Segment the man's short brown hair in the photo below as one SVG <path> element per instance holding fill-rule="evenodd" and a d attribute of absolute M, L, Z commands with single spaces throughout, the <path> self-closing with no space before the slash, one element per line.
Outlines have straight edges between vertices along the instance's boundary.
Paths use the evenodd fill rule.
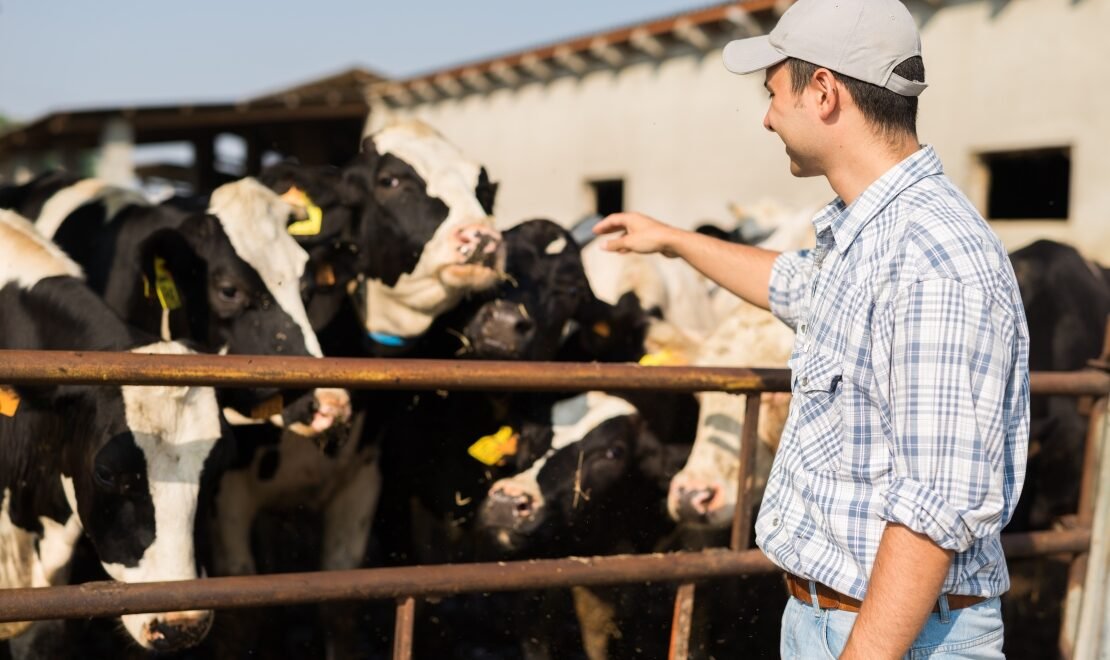
<path fill-rule="evenodd" d="M 889 137 L 906 134 L 916 137 L 916 122 L 918 106 L 918 98 L 914 96 L 904 96 L 878 86 L 833 71 L 835 77 L 846 87 L 863 116 L 882 134 Z M 792 91 L 796 95 L 801 93 L 819 67 L 806 61 L 789 57 L 786 61 L 790 74 Z M 925 73 L 922 57 L 914 56 L 905 60 L 894 69 L 895 73 L 909 80 L 925 82 Z"/>

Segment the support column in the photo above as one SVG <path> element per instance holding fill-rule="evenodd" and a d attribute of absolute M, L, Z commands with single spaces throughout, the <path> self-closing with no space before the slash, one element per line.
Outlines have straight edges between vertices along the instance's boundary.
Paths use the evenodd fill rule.
<path fill-rule="evenodd" d="M 214 135 L 206 134 L 193 140 L 194 161 L 193 167 L 197 193 L 207 193 L 212 191 L 218 184 L 216 177 L 215 160 Z"/>
<path fill-rule="evenodd" d="M 95 167 L 95 175 L 111 184 L 126 187 L 134 187 L 136 183 L 133 158 L 134 146 L 134 134 L 130 123 L 122 118 L 113 118 L 106 123 L 101 133 L 100 146 L 100 154 Z"/>

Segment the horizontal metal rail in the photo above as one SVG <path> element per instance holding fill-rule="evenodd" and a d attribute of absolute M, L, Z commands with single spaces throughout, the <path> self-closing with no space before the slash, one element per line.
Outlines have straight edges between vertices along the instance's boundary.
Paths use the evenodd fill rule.
<path fill-rule="evenodd" d="M 111 616 L 136 613 L 204 609 L 227 609 L 373 599 L 390 599 L 538 589 L 642 583 L 685 582 L 772 572 L 779 570 L 758 550 L 736 551 L 717 549 L 697 552 L 468 564 L 435 565 L 215 578 L 172 582 L 133 583 L 99 582 L 70 586 L 0 590 L 0 622 Z M 1090 544 L 1090 531 L 1077 529 L 1061 532 L 1037 532 L 1004 536 L 1003 543 L 1009 558 L 1085 550 Z"/>
<path fill-rule="evenodd" d="M 0 385 L 92 384 L 115 385 L 208 385 L 220 387 L 275 387 L 294 388 L 339 387 L 354 389 L 415 389 L 521 391 L 645 390 L 679 392 L 718 391 L 740 394 L 790 391 L 790 370 L 704 367 L 646 367 L 633 364 L 347 358 L 283 357 L 277 356 L 159 355 L 107 352 L 36 351 L 0 350 Z M 1110 374 L 1094 370 L 1070 372 L 1038 372 L 1031 375 L 1032 393 L 1097 396 L 1110 393 Z"/>
<path fill-rule="evenodd" d="M 643 390 L 682 392 L 715 391 L 751 393 L 762 391 L 789 391 L 790 383 L 789 371 L 780 369 L 677 367 L 646 367 L 634 364 L 564 363 L 507 361 L 284 357 L 273 356 L 165 355 L 152 356 L 134 353 L 0 350 L 0 385 L 92 384 L 115 385 L 208 385 L 220 387 L 273 387 L 294 388 L 339 387 L 354 389 L 577 391 L 592 390 Z"/>

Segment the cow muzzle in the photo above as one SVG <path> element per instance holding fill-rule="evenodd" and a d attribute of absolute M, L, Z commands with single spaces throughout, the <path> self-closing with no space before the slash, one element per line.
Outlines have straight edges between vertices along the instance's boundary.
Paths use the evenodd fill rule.
<path fill-rule="evenodd" d="M 668 495 L 668 510 L 673 519 L 680 523 L 707 525 L 714 527 L 727 526 L 731 521 L 734 505 L 725 495 L 722 485 L 695 481 L 681 481 L 677 478 L 672 482 Z"/>
<path fill-rule="evenodd" d="M 496 300 L 484 305 L 464 330 L 474 357 L 493 359 L 520 359 L 528 356 L 535 336 L 536 324 L 522 304 L 518 304 L 505 300 Z"/>
<path fill-rule="evenodd" d="M 349 422 L 352 413 L 349 393 L 345 389 L 329 388 L 318 388 L 287 407 L 282 414 L 288 429 L 299 435 L 316 438 L 326 433 L 337 433 Z"/>
<path fill-rule="evenodd" d="M 479 290 L 489 288 L 499 281 L 504 270 L 505 250 L 501 235 L 498 231 L 486 225 L 474 223 L 458 228 L 450 236 L 451 245 L 454 262 L 446 265 L 441 272 L 441 279 L 449 286 L 460 289 Z"/>
<path fill-rule="evenodd" d="M 542 498 L 514 483 L 507 482 L 494 486 L 480 508 L 478 519 L 479 525 L 489 533 L 494 541 L 502 550 L 511 551 L 519 548 L 524 538 L 538 527 L 542 522 L 544 510 Z"/>
<path fill-rule="evenodd" d="M 213 611 L 187 611 L 183 612 L 173 612 L 154 615 L 131 615 L 122 617 L 126 626 L 128 619 L 134 617 L 143 619 L 137 640 L 145 648 L 161 652 L 177 651 L 195 646 L 205 638 L 211 628 L 214 618 Z"/>

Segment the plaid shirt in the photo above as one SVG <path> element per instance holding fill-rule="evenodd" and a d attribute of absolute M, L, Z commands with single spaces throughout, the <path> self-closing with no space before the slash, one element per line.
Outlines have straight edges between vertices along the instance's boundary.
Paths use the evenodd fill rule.
<path fill-rule="evenodd" d="M 875 181 L 850 207 L 837 198 L 814 218 L 818 244 L 814 250 L 785 253 L 776 258 L 769 287 L 772 312 L 797 331 L 790 364 L 793 374 L 791 409 L 766 489 L 756 527 L 758 546 L 783 569 L 862 600 L 885 523 L 900 523 L 956 553 L 943 588 L 944 593 L 995 596 L 1009 589 L 1009 578 L 998 534 L 1014 510 L 1024 480 L 1029 418 L 1028 331 L 1017 283 L 1005 250 L 973 206 L 944 175 L 932 147 L 918 151 Z"/>

